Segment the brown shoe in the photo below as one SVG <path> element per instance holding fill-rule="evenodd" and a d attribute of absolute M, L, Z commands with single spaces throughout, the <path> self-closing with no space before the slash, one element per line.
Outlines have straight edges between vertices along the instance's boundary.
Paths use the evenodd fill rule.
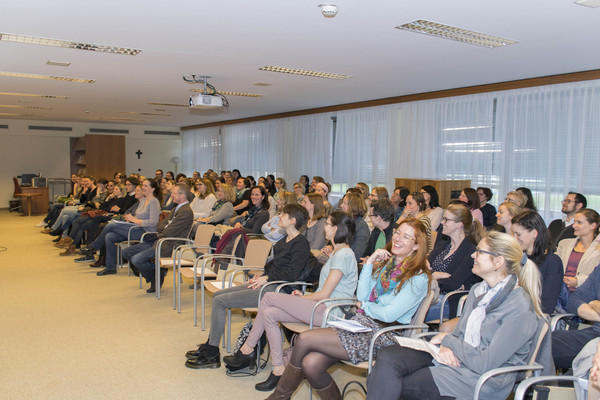
<path fill-rule="evenodd" d="M 62 238 L 59 242 L 54 245 L 55 247 L 59 248 L 63 248 L 68 249 L 73 243 L 73 239 L 67 236 L 67 237 Z"/>
<path fill-rule="evenodd" d="M 94 268 L 98 268 L 104 266 L 105 264 L 105 258 L 104 256 L 100 256 L 96 262 L 91 264 L 90 263 L 90 267 Z"/>
<path fill-rule="evenodd" d="M 51 228 L 50 228 L 45 228 L 40 232 L 44 234 L 48 234 L 53 231 L 52 230 Z"/>
<path fill-rule="evenodd" d="M 63 252 L 58 254 L 61 256 L 72 256 L 77 255 L 76 248 L 76 246 L 75 245 L 71 245 Z"/>
<path fill-rule="evenodd" d="M 336 381 L 331 380 L 333 381 L 326 387 L 322 389 L 315 389 L 315 391 L 318 395 L 320 399 L 335 400 L 341 400 L 341 394 L 338 387 L 335 382 Z"/>
<path fill-rule="evenodd" d="M 288 400 L 303 380 L 304 376 L 302 368 L 296 367 L 289 363 L 286 367 L 279 381 L 275 390 L 266 400 Z M 338 392 L 339 395 L 339 389 Z"/>

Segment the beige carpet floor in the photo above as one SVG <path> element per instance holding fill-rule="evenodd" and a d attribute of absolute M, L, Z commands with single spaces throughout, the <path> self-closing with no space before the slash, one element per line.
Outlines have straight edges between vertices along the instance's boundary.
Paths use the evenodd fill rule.
<path fill-rule="evenodd" d="M 254 384 L 268 377 L 270 365 L 256 377 L 231 378 L 226 376 L 224 368 L 208 370 L 192 370 L 184 366 L 185 352 L 206 340 L 208 333 L 193 325 L 193 292 L 185 287 L 182 298 L 182 311 L 179 315 L 172 307 L 172 275 L 167 276 L 161 300 L 143 290 L 138 289 L 138 278 L 127 275 L 126 268 L 111 276 L 97 277 L 96 270 L 73 262 L 73 257 L 60 257 L 49 236 L 34 227 L 43 217 L 25 217 L 3 210 L 0 214 L 0 245 L 8 249 L 0 253 L 0 399 L 263 399 L 267 394 L 255 391 Z M 348 380 L 357 379 L 364 383 L 360 371 L 346 366 L 332 367 L 334 376 L 340 387 Z M 246 320 L 240 315 L 234 315 L 233 341 Z M 309 397 L 305 382 L 294 395 L 295 400 Z M 353 391 L 347 399 L 365 398 Z"/>

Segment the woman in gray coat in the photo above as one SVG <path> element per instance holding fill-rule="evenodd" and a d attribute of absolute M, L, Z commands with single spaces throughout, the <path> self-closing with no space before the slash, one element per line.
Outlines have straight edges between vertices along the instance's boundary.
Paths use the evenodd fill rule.
<path fill-rule="evenodd" d="M 542 315 L 540 300 L 540 283 L 539 273 L 534 263 L 526 258 L 515 238 L 503 233 L 493 232 L 480 241 L 472 256 L 474 260 L 473 272 L 484 280 L 471 289 L 461 318 L 454 332 L 450 334 L 439 333 L 430 342 L 439 346 L 439 353 L 435 358 L 427 352 L 415 350 L 397 345 L 386 348 L 379 353 L 375 366 L 367 381 L 368 389 L 368 399 L 472 399 L 476 383 L 481 374 L 495 368 L 523 364 L 527 362 L 538 324 L 538 316 Z M 505 374 L 488 381 L 482 390 L 481 397 L 487 399 L 505 399 L 510 393 L 516 374 Z"/>

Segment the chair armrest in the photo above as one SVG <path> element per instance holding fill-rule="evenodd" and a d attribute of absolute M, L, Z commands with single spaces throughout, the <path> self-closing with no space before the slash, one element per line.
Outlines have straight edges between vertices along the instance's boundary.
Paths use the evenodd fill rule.
<path fill-rule="evenodd" d="M 550 324 L 550 329 L 551 331 L 555 331 L 558 324 L 562 319 L 575 317 L 577 315 L 566 313 L 564 314 L 556 314 L 552 316 Z"/>
<path fill-rule="evenodd" d="M 514 397 L 514 400 L 523 400 L 528 388 L 533 385 L 543 382 L 548 381 L 570 381 L 578 384 L 574 386 L 576 394 L 576 399 L 586 399 L 587 397 L 588 380 L 582 378 L 571 376 L 562 375 L 560 376 L 536 376 L 528 378 L 524 380 L 517 386 Z"/>
<path fill-rule="evenodd" d="M 327 321 L 332 310 L 339 307 L 356 305 L 357 299 L 340 299 L 340 301 L 328 306 L 325 310 L 322 321 Z M 324 323 L 322 322 L 321 326 L 324 326 Z"/>
<path fill-rule="evenodd" d="M 444 295 L 440 305 L 440 315 L 439 324 L 441 325 L 444 319 L 443 317 L 444 315 L 444 309 L 445 305 L 449 300 L 452 297 L 456 295 L 469 293 L 469 291 L 467 290 L 456 290 L 449 292 Z"/>
<path fill-rule="evenodd" d="M 131 232 L 136 229 L 145 229 L 141 226 L 136 225 L 131 227 L 130 227 L 128 231 L 127 240 L 129 243 L 131 240 Z M 156 232 L 145 232 L 148 233 L 158 233 Z"/>
<path fill-rule="evenodd" d="M 543 370 L 543 366 L 534 362 L 532 365 L 513 366 L 507 367 L 502 367 L 490 370 L 481 375 L 477 382 L 475 389 L 473 400 L 479 400 L 480 392 L 482 388 L 486 381 L 495 376 L 510 373 L 524 371 L 539 371 Z"/>
<path fill-rule="evenodd" d="M 374 351 L 374 347 L 377 339 L 383 334 L 392 331 L 404 330 L 409 329 L 425 329 L 429 327 L 426 325 L 399 325 L 395 326 L 391 326 L 380 329 L 374 334 L 371 340 L 369 349 L 368 368 L 368 375 L 371 371 L 373 363 Z"/>
<path fill-rule="evenodd" d="M 156 232 L 146 232 L 143 234 L 142 235 L 140 239 L 140 242 L 143 242 L 146 235 L 155 234 L 159 234 Z M 129 241 L 132 242 L 134 241 Z"/>
<path fill-rule="evenodd" d="M 224 284 L 226 280 L 228 275 L 229 275 L 229 280 L 230 286 L 233 282 L 233 280 L 237 274 L 251 270 L 258 271 L 264 271 L 264 267 L 256 266 L 247 266 L 243 265 L 241 266 L 231 266 L 226 270 L 224 275 L 223 276 L 223 284 Z"/>
<path fill-rule="evenodd" d="M 303 281 L 296 281 L 292 282 L 284 282 L 279 285 L 276 289 L 276 292 L 280 292 L 281 290 L 282 289 L 287 286 L 294 286 L 298 285 L 300 286 L 304 286 L 304 290 L 306 290 L 306 286 L 314 286 L 312 285 L 314 284 Z"/>

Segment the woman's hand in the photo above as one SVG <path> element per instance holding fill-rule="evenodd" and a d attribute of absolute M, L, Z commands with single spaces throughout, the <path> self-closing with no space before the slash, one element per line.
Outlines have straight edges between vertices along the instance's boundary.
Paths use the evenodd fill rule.
<path fill-rule="evenodd" d="M 440 345 L 442 341 L 442 339 L 449 333 L 440 333 L 436 335 L 430 340 L 430 343 L 436 345 Z"/>
<path fill-rule="evenodd" d="M 378 249 L 367 259 L 366 264 L 373 264 L 376 262 L 384 261 L 388 260 L 391 256 L 391 253 L 386 250 L 382 249 Z"/>
<path fill-rule="evenodd" d="M 112 212 L 116 212 L 120 211 L 120 207 L 116 205 L 115 205 L 111 207 L 110 211 Z"/>
<path fill-rule="evenodd" d="M 329 245 L 326 246 L 322 248 L 321 253 L 325 254 L 325 255 L 329 256 L 331 255 L 333 251 L 333 247 Z"/>
<path fill-rule="evenodd" d="M 136 218 L 131 214 L 126 214 L 123 219 L 126 221 L 139 225 L 141 224 L 141 220 Z"/>
<path fill-rule="evenodd" d="M 571 288 L 576 288 L 578 283 L 577 278 L 573 277 L 564 277 L 563 279 L 567 286 Z"/>
<path fill-rule="evenodd" d="M 267 281 L 267 277 L 265 276 L 256 276 L 248 280 L 248 287 L 252 289 L 257 289 L 263 286 Z"/>
<path fill-rule="evenodd" d="M 239 222 L 235 224 L 233 228 L 242 228 L 242 226 L 240 222 Z"/>
<path fill-rule="evenodd" d="M 436 280 L 447 278 L 448 278 L 452 275 L 450 273 L 436 271 L 432 273 L 432 277 Z"/>
<path fill-rule="evenodd" d="M 442 364 L 453 367 L 460 367 L 460 362 L 453 352 L 450 348 L 444 346 L 440 346 L 440 350 L 438 354 L 435 359 Z"/>
<path fill-rule="evenodd" d="M 294 290 L 291 294 L 294 296 L 301 297 L 303 297 L 303 293 L 302 292 L 298 290 Z"/>

